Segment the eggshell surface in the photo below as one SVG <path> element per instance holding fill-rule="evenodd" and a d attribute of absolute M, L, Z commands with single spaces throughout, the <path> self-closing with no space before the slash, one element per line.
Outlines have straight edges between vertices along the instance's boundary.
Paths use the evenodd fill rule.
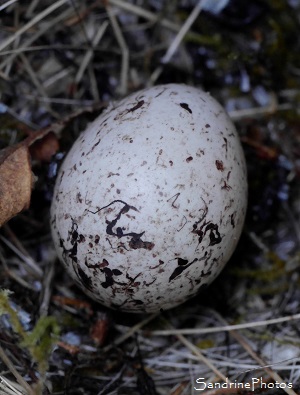
<path fill-rule="evenodd" d="M 118 102 L 98 117 L 76 141 L 64 161 L 57 178 L 51 210 L 51 224 L 53 238 L 59 257 L 75 281 L 89 296 L 108 307 L 130 312 L 153 312 L 174 307 L 192 297 L 216 278 L 234 251 L 243 227 L 247 201 L 247 188 L 245 160 L 237 133 L 230 119 L 221 106 L 208 94 L 196 88 L 177 84 L 157 86 L 137 92 Z"/>

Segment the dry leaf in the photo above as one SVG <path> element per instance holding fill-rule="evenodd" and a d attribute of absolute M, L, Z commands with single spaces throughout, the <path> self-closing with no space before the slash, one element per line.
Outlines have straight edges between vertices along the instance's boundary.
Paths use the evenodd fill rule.
<path fill-rule="evenodd" d="M 30 147 L 30 152 L 32 159 L 36 160 L 40 162 L 50 162 L 54 154 L 55 155 L 57 151 L 58 153 L 59 147 L 59 142 L 57 137 L 55 133 L 51 131 L 41 138 L 33 142 L 33 143 Z"/>
<path fill-rule="evenodd" d="M 0 227 L 6 222 L 23 210 L 28 208 L 30 204 L 31 191 L 33 182 L 33 176 L 31 169 L 29 147 L 31 150 L 36 160 L 49 162 L 52 155 L 56 153 L 59 147 L 57 136 L 61 132 L 68 122 L 82 114 L 101 109 L 106 107 L 105 103 L 101 103 L 93 107 L 79 111 L 60 121 L 45 128 L 30 134 L 25 140 L 18 144 L 6 148 L 0 151 Z"/>
<path fill-rule="evenodd" d="M 14 146 L 6 148 L 0 151 L 0 227 L 11 218 L 23 210 L 28 208 L 30 203 L 31 190 L 33 181 L 30 162 L 30 158 L 27 145 L 19 144 Z"/>

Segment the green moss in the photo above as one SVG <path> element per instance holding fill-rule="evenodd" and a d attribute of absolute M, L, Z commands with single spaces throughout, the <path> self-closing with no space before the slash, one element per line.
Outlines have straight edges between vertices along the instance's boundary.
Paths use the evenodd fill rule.
<path fill-rule="evenodd" d="M 240 277 L 258 280 L 268 283 L 273 283 L 275 280 L 280 279 L 286 274 L 285 262 L 281 260 L 276 256 L 270 253 L 270 258 L 274 260 L 270 267 L 266 268 L 248 269 L 241 269 L 235 268 L 233 274 Z"/>
<path fill-rule="evenodd" d="M 9 298 L 11 294 L 10 290 L 0 290 L 0 315 L 8 315 L 13 329 L 20 338 L 20 346 L 26 349 L 37 366 L 38 371 L 41 378 L 36 387 L 36 392 L 37 394 L 41 393 L 43 385 L 43 379 L 48 369 L 48 360 L 54 346 L 57 342 L 59 337 L 59 332 L 60 332 L 58 323 L 55 317 L 49 316 L 40 317 L 31 331 L 25 331 L 19 318 L 18 313 L 11 305 Z"/>
<path fill-rule="evenodd" d="M 48 359 L 53 347 L 57 341 L 59 336 L 59 326 L 55 317 L 50 316 L 45 317 L 41 317 L 37 322 L 31 332 L 26 332 L 20 345 L 27 348 L 34 359 L 38 364 L 40 373 L 45 373 L 48 368 Z"/>
<path fill-rule="evenodd" d="M 6 314 L 10 317 L 10 321 L 14 331 L 22 338 L 23 338 L 27 335 L 26 334 L 19 319 L 17 312 L 12 308 L 10 303 L 9 301 L 9 297 L 12 292 L 6 289 L 0 291 L 0 315 L 2 315 Z"/>
<path fill-rule="evenodd" d="M 200 340 L 202 341 L 197 342 L 196 346 L 201 349 L 209 349 L 215 346 L 215 342 L 211 339 L 203 339 L 205 340 Z"/>

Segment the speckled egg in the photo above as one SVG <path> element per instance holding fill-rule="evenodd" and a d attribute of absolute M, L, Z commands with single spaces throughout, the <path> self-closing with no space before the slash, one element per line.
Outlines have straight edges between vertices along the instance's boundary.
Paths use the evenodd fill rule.
<path fill-rule="evenodd" d="M 234 126 L 222 107 L 208 94 L 196 88 L 178 84 L 168 84 L 145 89 L 133 94 L 113 105 L 97 118 L 79 137 L 64 160 L 57 178 L 51 210 L 51 224 L 53 237 L 59 258 L 75 281 L 89 296 L 108 307 L 130 312 L 152 312 L 173 307 L 194 296 L 216 278 L 234 251 L 242 230 L 247 202 L 246 166 L 239 138 Z"/>

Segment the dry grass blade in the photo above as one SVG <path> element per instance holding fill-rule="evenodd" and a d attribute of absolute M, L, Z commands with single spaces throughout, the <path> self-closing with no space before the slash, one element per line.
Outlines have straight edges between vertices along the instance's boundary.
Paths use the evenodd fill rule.
<path fill-rule="evenodd" d="M 18 248 L 14 245 L 7 239 L 1 235 L 0 236 L 0 240 L 6 244 L 11 250 L 25 262 L 28 267 L 28 270 L 32 272 L 38 278 L 42 277 L 43 272 L 41 269 L 31 257 L 26 253 L 25 253 Z"/>
<path fill-rule="evenodd" d="M 269 366 L 266 361 L 255 352 L 247 341 L 241 334 L 236 331 L 231 331 L 230 333 L 232 337 L 236 339 L 255 361 L 261 366 L 258 367 L 262 369 L 276 382 L 283 383 L 284 381 L 280 375 L 276 372 L 268 367 Z M 289 395 L 297 395 L 295 391 L 291 388 L 288 388 L 286 385 L 283 389 L 284 393 L 285 392 Z M 215 313 L 218 318 L 222 323 L 227 324 L 225 320 L 219 314 Z"/>
<path fill-rule="evenodd" d="M 270 365 L 267 365 L 266 361 L 257 355 L 246 340 L 243 337 L 243 336 L 238 333 L 234 331 L 230 333 L 244 348 L 253 358 L 256 361 L 260 364 L 260 368 L 261 368 L 266 372 L 267 372 L 272 379 L 276 382 L 283 383 L 284 381 L 280 375 L 276 372 L 268 367 Z M 286 387 L 282 389 L 285 392 L 289 395 L 297 395 L 295 391 L 291 388 Z"/>
<path fill-rule="evenodd" d="M 108 6 L 106 9 L 117 41 L 120 47 L 122 55 L 122 59 L 120 77 L 120 86 L 118 90 L 122 96 L 123 95 L 126 94 L 127 90 L 128 83 L 127 82 L 128 78 L 129 64 L 129 51 L 121 29 L 114 13 L 110 7 Z"/>
<path fill-rule="evenodd" d="M 0 64 L 0 69 L 4 69 L 6 67 L 11 64 L 18 55 L 20 53 L 27 51 L 28 49 L 36 40 L 54 27 L 58 26 L 62 21 L 71 16 L 74 12 L 72 8 L 68 8 L 54 18 L 40 26 L 39 30 L 26 40 L 24 40 L 19 48 L 12 50 L 11 55 L 7 56 L 7 52 L 0 52 L 0 56 L 1 55 L 5 56 L 3 61 Z M 37 48 L 37 52 L 41 50 L 41 48 Z"/>
<path fill-rule="evenodd" d="M 13 375 L 22 388 L 26 391 L 26 395 L 36 395 L 35 392 L 30 386 L 23 378 L 19 373 L 12 362 L 8 357 L 1 346 L 0 347 L 0 357 L 9 370 Z"/>
<path fill-rule="evenodd" d="M 93 51 L 94 47 L 98 45 L 108 26 L 108 21 L 105 21 L 100 27 L 92 41 L 92 48 L 88 50 L 82 61 L 75 78 L 75 80 L 78 84 L 81 80 L 83 75 L 91 60 L 93 56 Z"/>
<path fill-rule="evenodd" d="M 277 100 L 274 95 L 272 101 L 268 106 L 262 107 L 256 107 L 247 109 L 232 111 L 229 112 L 229 115 L 233 121 L 238 121 L 249 118 L 256 118 L 267 117 L 271 115 L 271 114 L 275 114 L 279 111 L 288 111 L 293 109 L 294 108 L 292 104 L 288 103 L 279 104 L 278 105 Z"/>
<path fill-rule="evenodd" d="M 20 55 L 20 59 L 21 59 L 24 65 L 24 67 L 31 80 L 33 84 L 36 88 L 39 94 L 43 97 L 47 98 L 48 96 L 43 86 L 39 80 L 34 70 L 31 66 L 30 63 L 27 58 L 22 52 Z M 47 108 L 48 110 L 54 117 L 58 119 L 60 118 L 59 114 L 52 110 L 50 105 L 47 104 Z"/>
<path fill-rule="evenodd" d="M 143 327 L 149 323 L 157 317 L 158 317 L 159 313 L 155 313 L 146 318 L 142 320 L 137 324 L 133 326 L 125 333 L 116 339 L 113 344 L 110 345 L 105 347 L 103 351 L 106 352 L 107 352 L 112 348 L 121 344 L 132 336 Z"/>
<path fill-rule="evenodd" d="M 204 0 L 201 0 L 196 3 L 196 5 L 191 13 L 184 23 L 175 37 L 172 43 L 169 47 L 166 53 L 163 57 L 161 61 L 163 65 L 169 62 L 181 43 L 187 33 L 191 28 L 196 19 L 201 11 Z M 163 66 L 159 66 L 152 74 L 150 78 L 150 85 L 152 85 L 156 82 L 163 70 Z"/>
<path fill-rule="evenodd" d="M 10 0 L 0 6 L 0 11 L 4 11 L 3 10 L 11 5 L 17 1 L 19 0 Z"/>
<path fill-rule="evenodd" d="M 237 330 L 245 329 L 254 328 L 262 326 L 266 326 L 285 322 L 294 321 L 300 320 L 300 313 L 285 317 L 280 317 L 272 319 L 261 321 L 252 322 L 241 324 L 229 325 L 221 326 L 206 328 L 182 329 L 178 329 L 158 330 L 151 332 L 152 335 L 160 336 L 181 335 L 206 334 L 210 333 L 225 332 L 229 332 Z"/>
<path fill-rule="evenodd" d="M 178 333 L 177 337 L 190 351 L 198 357 L 201 362 L 203 362 L 206 366 L 210 368 L 213 373 L 217 375 L 221 380 L 230 382 L 222 372 L 214 366 L 212 362 L 201 353 L 200 349 L 183 336 L 179 334 Z"/>
<path fill-rule="evenodd" d="M 27 392 L 25 392 L 25 389 L 20 386 L 17 382 L 14 382 L 5 378 L 0 376 L 0 395 L 27 395 Z"/>
<path fill-rule="evenodd" d="M 173 31 L 179 31 L 181 28 L 181 26 L 169 20 L 164 18 L 162 19 L 159 18 L 158 15 L 143 8 L 125 1 L 119 0 L 109 0 L 109 4 L 116 6 L 126 11 L 134 14 L 144 18 L 154 23 L 158 23 L 167 28 Z"/>
<path fill-rule="evenodd" d="M 1 51 L 7 47 L 12 43 L 25 32 L 38 23 L 58 8 L 65 4 L 69 0 L 60 0 L 50 6 L 39 14 L 37 15 L 26 24 L 22 27 L 14 34 L 6 39 L 1 45 L 0 43 L 0 51 Z"/>

